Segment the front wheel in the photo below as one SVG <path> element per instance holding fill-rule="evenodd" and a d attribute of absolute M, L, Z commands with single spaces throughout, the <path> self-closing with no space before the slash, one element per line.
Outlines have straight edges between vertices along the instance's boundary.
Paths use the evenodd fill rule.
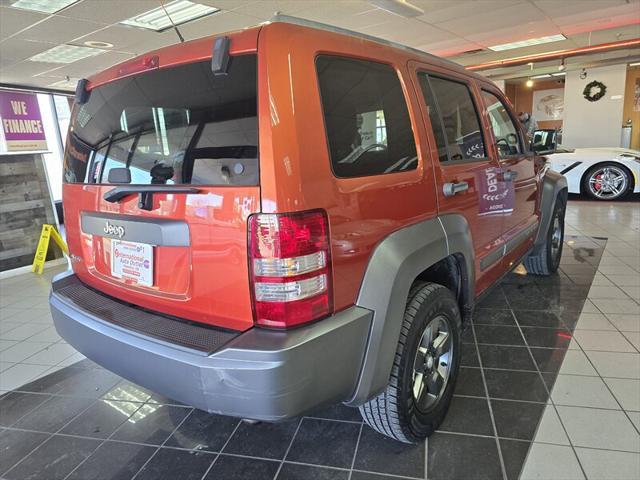
<path fill-rule="evenodd" d="M 544 245 L 537 251 L 531 254 L 524 259 L 524 266 L 529 274 L 547 276 L 556 272 L 559 266 L 563 248 L 564 234 L 564 221 L 566 206 L 566 199 L 564 195 L 560 194 L 556 200 L 549 228 L 546 236 Z"/>
<path fill-rule="evenodd" d="M 457 302 L 451 291 L 441 285 L 433 283 L 422 283 L 413 288 L 408 301 L 389 383 L 385 391 L 359 408 L 361 414 L 368 425 L 382 434 L 405 443 L 417 443 L 431 434 L 442 422 L 449 406 L 459 369 L 461 318 Z"/>
<path fill-rule="evenodd" d="M 615 200 L 624 196 L 628 191 L 632 183 L 631 175 L 625 168 L 618 164 L 612 163 L 606 163 L 594 167 L 589 170 L 584 177 L 582 183 L 582 192 L 587 194 L 590 197 L 597 200 Z"/>

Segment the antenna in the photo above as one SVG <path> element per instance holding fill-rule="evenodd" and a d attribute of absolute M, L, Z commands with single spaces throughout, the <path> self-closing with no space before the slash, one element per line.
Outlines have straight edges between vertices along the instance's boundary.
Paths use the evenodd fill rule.
<path fill-rule="evenodd" d="M 174 29 L 182 44 L 185 41 L 177 26 L 173 21 L 170 15 L 166 9 L 163 1 L 159 0 L 160 5 L 164 12 L 166 14 Z"/>

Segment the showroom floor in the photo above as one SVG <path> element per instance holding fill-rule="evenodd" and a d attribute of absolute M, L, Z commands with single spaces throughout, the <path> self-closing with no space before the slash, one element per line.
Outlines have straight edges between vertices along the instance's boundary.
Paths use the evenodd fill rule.
<path fill-rule="evenodd" d="M 637 203 L 601 204 L 569 201 L 566 243 L 559 275 L 548 278 L 530 278 L 517 269 L 479 305 L 472 327 L 463 335 L 462 368 L 450 412 L 439 430 L 423 445 L 407 446 L 388 440 L 362 425 L 357 410 L 337 406 L 309 417 L 277 425 L 250 425 L 231 418 L 205 414 L 147 391 L 104 370 L 78 354 L 55 334 L 47 308 L 48 283 L 52 270 L 40 278 L 30 274 L 1 281 L 0 391 L 0 459 L 0 477 L 10 479 L 202 479 L 330 479 L 379 480 L 397 478 L 462 479 L 636 479 L 640 477 L 640 213 Z"/>

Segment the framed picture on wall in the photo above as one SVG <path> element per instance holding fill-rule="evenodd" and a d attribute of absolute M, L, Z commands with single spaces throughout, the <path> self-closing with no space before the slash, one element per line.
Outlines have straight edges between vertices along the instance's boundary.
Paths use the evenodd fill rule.
<path fill-rule="evenodd" d="M 533 92 L 533 110 L 532 114 L 537 121 L 563 120 L 564 100 L 564 89 L 562 88 L 553 89 L 537 90 Z"/>

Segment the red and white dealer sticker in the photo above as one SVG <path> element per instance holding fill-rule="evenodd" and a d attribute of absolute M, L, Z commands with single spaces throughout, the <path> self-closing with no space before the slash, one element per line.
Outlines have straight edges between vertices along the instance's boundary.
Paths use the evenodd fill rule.
<path fill-rule="evenodd" d="M 132 280 L 139 285 L 148 286 L 153 286 L 153 245 L 111 239 L 111 274 L 115 277 L 127 280 Z"/>

